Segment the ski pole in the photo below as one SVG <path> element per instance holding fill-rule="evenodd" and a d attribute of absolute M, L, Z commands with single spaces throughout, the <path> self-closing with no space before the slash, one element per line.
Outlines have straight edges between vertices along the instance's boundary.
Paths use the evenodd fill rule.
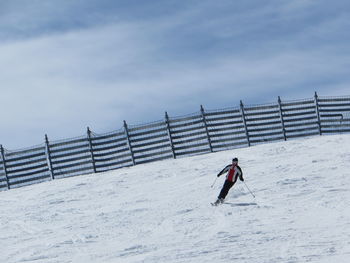
<path fill-rule="evenodd" d="M 218 177 L 216 177 L 212 185 L 211 186 L 212 189 L 215 184 Z"/>
<path fill-rule="evenodd" d="M 246 181 L 243 181 L 245 185 L 253 197 L 255 198 L 255 196 L 249 188 L 245 182 Z"/>

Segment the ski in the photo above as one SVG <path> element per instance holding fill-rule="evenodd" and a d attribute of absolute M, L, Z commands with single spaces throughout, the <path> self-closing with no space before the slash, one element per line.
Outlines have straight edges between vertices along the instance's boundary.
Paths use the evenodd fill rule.
<path fill-rule="evenodd" d="M 223 204 L 224 204 L 223 200 L 222 202 L 211 202 L 212 207 L 213 206 L 217 206 Z"/>
<path fill-rule="evenodd" d="M 225 200 L 223 199 L 225 198 L 219 198 L 213 203 L 212 204 L 211 202 L 212 206 L 216 206 L 220 204 L 223 204 Z"/>

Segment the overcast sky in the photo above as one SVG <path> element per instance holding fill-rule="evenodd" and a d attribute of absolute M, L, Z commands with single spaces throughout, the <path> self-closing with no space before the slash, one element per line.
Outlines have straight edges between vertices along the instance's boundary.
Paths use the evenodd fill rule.
<path fill-rule="evenodd" d="M 121 128 L 124 119 L 131 124 L 140 124 L 162 119 L 166 110 L 171 117 L 198 111 L 201 104 L 208 109 L 224 108 L 238 105 L 241 98 L 246 104 L 256 104 L 276 101 L 278 96 L 286 100 L 312 97 L 316 90 L 320 96 L 331 95 L 350 95 L 350 2 L 346 0 L 270 0 L 266 1 L 256 0 L 150 0 L 146 1 L 122 0 L 0 0 L 0 143 L 7 149 L 19 149 L 42 143 L 46 132 L 51 140 L 55 140 L 83 135 L 88 125 L 95 133 L 104 133 Z"/>

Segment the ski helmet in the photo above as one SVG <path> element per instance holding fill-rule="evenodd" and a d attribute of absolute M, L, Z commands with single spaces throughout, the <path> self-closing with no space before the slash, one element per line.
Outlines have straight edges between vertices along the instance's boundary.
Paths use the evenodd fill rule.
<path fill-rule="evenodd" d="M 238 162 L 238 157 L 237 159 L 236 157 L 232 159 L 232 162 Z"/>

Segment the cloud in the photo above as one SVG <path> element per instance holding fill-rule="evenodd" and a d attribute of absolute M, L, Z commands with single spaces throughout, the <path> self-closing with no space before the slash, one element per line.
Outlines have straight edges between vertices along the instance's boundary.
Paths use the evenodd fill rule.
<path fill-rule="evenodd" d="M 283 98 L 298 98 L 311 97 L 316 89 L 321 94 L 329 95 L 346 94 L 346 88 L 350 81 L 347 71 L 349 64 L 348 34 L 344 34 L 350 24 L 338 6 L 328 8 L 335 17 L 324 16 L 328 6 L 319 7 L 312 1 L 297 1 L 289 2 L 271 1 L 268 5 L 256 1 L 253 5 L 243 1 L 223 1 L 214 5 L 212 1 L 190 1 L 171 10 L 171 5 L 153 2 L 153 16 L 143 14 L 140 19 L 132 19 L 131 7 L 124 3 L 123 10 L 130 11 L 122 16 L 105 10 L 109 5 L 113 11 L 119 10 L 107 0 L 102 6 L 96 7 L 90 1 L 87 9 L 90 13 L 77 24 L 72 23 L 80 5 L 49 5 L 37 10 L 22 11 L 20 18 L 1 18 L 3 22 L 17 21 L 17 27 L 23 29 L 23 22 L 37 12 L 45 12 L 44 24 L 34 17 L 27 37 L 10 30 L 5 41 L 0 46 L 0 78 L 1 88 L 0 118 L 3 125 L 0 131 L 0 142 L 8 148 L 19 148 L 42 142 L 46 132 L 52 140 L 84 134 L 87 125 L 97 132 L 105 132 L 121 128 L 124 118 L 130 123 L 141 123 L 161 119 L 166 110 L 172 115 L 180 115 L 199 110 L 200 104 L 212 109 L 238 105 L 240 98 L 249 103 L 274 102 L 279 94 Z M 68 21 L 65 29 L 51 28 L 45 23 L 53 13 L 55 23 L 62 25 L 59 15 Z M 107 12 L 104 21 L 94 21 L 95 17 L 100 16 Z M 142 13 L 141 7 L 134 12 Z M 54 11 L 55 7 L 60 8 L 59 12 Z"/>

